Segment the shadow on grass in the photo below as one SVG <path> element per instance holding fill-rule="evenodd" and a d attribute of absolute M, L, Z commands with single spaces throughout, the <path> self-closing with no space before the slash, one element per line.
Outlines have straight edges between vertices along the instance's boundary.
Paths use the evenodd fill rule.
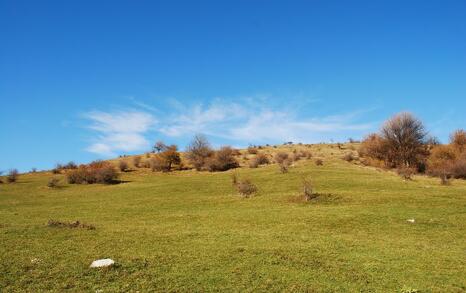
<path fill-rule="evenodd" d="M 310 197 L 310 199 L 303 195 L 295 196 L 289 198 L 289 202 L 295 203 L 316 204 L 320 204 L 318 203 L 325 204 L 339 203 L 342 201 L 342 197 L 334 194 L 326 193 L 315 193 L 311 199 Z"/>

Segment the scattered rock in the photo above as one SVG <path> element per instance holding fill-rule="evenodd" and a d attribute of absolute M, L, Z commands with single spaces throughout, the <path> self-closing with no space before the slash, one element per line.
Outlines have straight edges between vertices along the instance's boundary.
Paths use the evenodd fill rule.
<path fill-rule="evenodd" d="M 407 222 L 411 223 L 415 223 L 415 219 L 408 219 Z"/>
<path fill-rule="evenodd" d="M 92 262 L 90 266 L 92 268 L 102 267 L 106 267 L 114 265 L 116 263 L 111 259 L 100 259 Z"/>

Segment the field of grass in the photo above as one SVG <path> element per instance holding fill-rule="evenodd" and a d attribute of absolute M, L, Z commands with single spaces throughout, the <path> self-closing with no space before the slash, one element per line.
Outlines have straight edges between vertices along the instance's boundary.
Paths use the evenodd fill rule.
<path fill-rule="evenodd" d="M 246 199 L 237 195 L 231 184 L 231 171 L 218 173 L 179 171 L 167 174 L 155 173 L 143 169 L 122 174 L 125 183 L 114 185 L 65 185 L 57 190 L 46 187 L 51 173 L 33 173 L 20 176 L 16 184 L 0 184 L 0 292 L 70 291 L 74 292 L 223 291 L 257 292 L 412 292 L 466 292 L 466 181 L 456 180 L 449 186 L 441 186 L 438 179 L 417 176 L 411 181 L 404 181 L 393 173 L 346 162 L 334 148 L 323 147 L 320 154 L 324 159 L 324 166 L 316 166 L 312 160 L 300 161 L 285 174 L 280 173 L 276 164 L 254 169 L 242 168 L 236 171 L 243 177 L 250 178 L 260 189 L 255 197 Z M 311 176 L 316 190 L 323 195 L 312 202 L 299 201 L 300 183 L 303 176 Z M 47 227 L 49 219 L 65 221 L 79 221 L 96 226 L 94 230 L 74 228 Z M 113 258 L 117 266 L 103 269 L 89 269 L 90 262 L 102 258 Z M 410 224 L 406 219 L 416 219 Z"/>

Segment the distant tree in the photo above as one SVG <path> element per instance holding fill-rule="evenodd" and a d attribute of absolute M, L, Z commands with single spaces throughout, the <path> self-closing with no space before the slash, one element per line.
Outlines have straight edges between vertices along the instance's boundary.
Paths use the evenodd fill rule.
<path fill-rule="evenodd" d="M 425 145 L 426 141 L 427 133 L 422 122 L 411 114 L 406 112 L 398 113 L 384 123 L 381 130 L 381 138 L 385 141 L 387 149 L 386 159 L 395 167 L 411 167 L 415 166 L 427 156 Z"/>
<path fill-rule="evenodd" d="M 193 139 L 190 144 L 187 148 L 187 152 L 186 154 L 187 158 L 196 170 L 201 170 L 204 166 L 208 158 L 212 156 L 214 152 L 210 144 L 205 136 L 198 134 Z"/>
<path fill-rule="evenodd" d="M 162 161 L 164 166 L 165 171 L 169 171 L 171 170 L 173 165 L 179 165 L 181 162 L 181 158 L 180 154 L 176 145 L 171 145 L 166 147 L 164 151 L 159 153 L 159 155 L 158 155 Z"/>
<path fill-rule="evenodd" d="M 160 141 L 160 140 L 156 142 L 153 148 L 155 152 L 159 153 L 167 149 L 167 145 L 162 141 Z"/>
<path fill-rule="evenodd" d="M 7 182 L 12 183 L 16 182 L 18 177 L 19 173 L 17 169 L 11 169 L 8 174 L 7 177 Z"/>

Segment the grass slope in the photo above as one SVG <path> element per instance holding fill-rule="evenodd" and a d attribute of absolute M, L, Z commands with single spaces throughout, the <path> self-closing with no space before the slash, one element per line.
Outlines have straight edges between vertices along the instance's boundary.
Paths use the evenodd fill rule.
<path fill-rule="evenodd" d="M 243 199 L 236 195 L 230 183 L 231 172 L 215 173 L 184 171 L 162 174 L 141 170 L 123 174 L 127 183 L 116 185 L 67 185 L 60 189 L 49 189 L 46 185 L 51 173 L 35 173 L 21 176 L 17 184 L 0 184 L 0 292 L 76 291 L 87 292 L 208 291 L 399 292 L 404 289 L 417 289 L 421 292 L 465 292 L 466 210 L 466 183 L 457 179 L 451 186 L 440 186 L 437 179 L 422 177 L 406 182 L 390 172 L 385 172 L 348 163 L 326 152 L 324 166 L 317 166 L 311 161 L 301 161 L 286 174 L 279 173 L 276 164 L 254 169 L 239 169 L 239 175 L 249 177 L 260 189 L 255 198 Z M 328 199 L 307 203 L 297 201 L 302 175 L 310 175 L 318 192 L 332 195 Z M 95 230 L 46 227 L 49 219 L 68 221 L 78 220 L 96 226 Z M 109 257 L 119 264 L 109 269 L 89 269 L 92 260 Z M 414 224 L 406 222 L 410 218 L 417 220 Z"/>

